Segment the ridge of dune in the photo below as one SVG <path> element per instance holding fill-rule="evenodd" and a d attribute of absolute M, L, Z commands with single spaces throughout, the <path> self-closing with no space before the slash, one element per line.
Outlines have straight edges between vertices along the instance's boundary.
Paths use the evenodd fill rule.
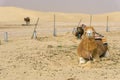
<path fill-rule="evenodd" d="M 26 9 L 13 7 L 0 7 L 0 19 L 1 17 L 3 21 L 6 20 L 4 21 L 8 20 L 9 22 L 9 18 L 11 20 L 18 20 L 27 16 L 31 17 L 32 18 L 40 17 L 42 19 L 40 20 L 47 21 L 51 21 L 52 20 L 53 22 L 53 16 L 55 13 L 60 21 L 65 20 L 70 20 L 68 19 L 72 20 L 73 18 L 77 18 L 82 16 L 86 16 L 86 14 L 82 14 L 74 13 L 76 14 L 71 13 L 71 14 L 58 12 L 53 13 L 55 12 L 46 12 L 34 11 Z"/>
<path fill-rule="evenodd" d="M 0 22 L 11 21 L 23 21 L 23 18 L 28 16 L 32 19 L 34 20 L 35 19 L 38 17 L 41 19 L 41 22 L 47 21 L 48 22 L 52 22 L 53 20 L 53 15 L 56 14 L 56 18 L 58 19 L 55 19 L 59 22 L 78 22 L 81 18 L 83 22 L 89 22 L 90 18 L 90 15 L 89 14 L 77 13 L 69 13 L 55 12 L 56 13 L 52 12 L 47 12 L 35 11 L 21 8 L 13 7 L 0 7 Z M 110 12 L 112 13 L 97 14 L 93 15 L 93 21 L 96 22 L 104 22 L 106 21 L 106 17 L 109 16 L 111 21 L 119 22 L 120 20 L 120 12 Z"/>
<path fill-rule="evenodd" d="M 120 12 L 112 12 L 110 13 L 98 14 L 94 15 L 95 19 L 95 21 L 106 21 L 108 15 L 109 18 L 109 21 L 112 22 L 117 22 L 117 24 L 120 20 Z"/>

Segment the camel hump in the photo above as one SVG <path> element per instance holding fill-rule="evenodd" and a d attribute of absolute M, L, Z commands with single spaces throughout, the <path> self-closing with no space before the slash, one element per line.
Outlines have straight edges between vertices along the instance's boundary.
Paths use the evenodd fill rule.
<path fill-rule="evenodd" d="M 107 43 L 107 39 L 103 37 L 102 40 L 103 44 L 106 43 Z"/>

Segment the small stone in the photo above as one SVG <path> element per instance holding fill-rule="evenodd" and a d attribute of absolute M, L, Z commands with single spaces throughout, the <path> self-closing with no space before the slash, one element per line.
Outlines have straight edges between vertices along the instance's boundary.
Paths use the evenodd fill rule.
<path fill-rule="evenodd" d="M 47 48 L 53 48 L 53 46 L 52 45 L 48 45 Z"/>

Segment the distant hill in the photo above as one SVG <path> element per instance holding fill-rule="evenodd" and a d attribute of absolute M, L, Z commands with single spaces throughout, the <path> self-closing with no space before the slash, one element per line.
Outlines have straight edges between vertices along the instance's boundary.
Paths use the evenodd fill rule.
<path fill-rule="evenodd" d="M 51 12 L 46 12 L 34 11 L 20 8 L 12 7 L 0 7 L 0 22 L 23 22 L 23 18 L 28 16 L 29 17 L 34 21 L 39 17 L 41 22 L 53 22 L 53 15 L 56 14 L 56 21 L 61 22 L 79 22 L 79 21 L 82 17 L 82 22 L 89 23 L 90 17 L 90 15 L 89 14 L 73 13 L 67 13 L 55 12 L 57 13 Z M 102 14 L 97 14 L 93 15 L 93 22 L 97 22 L 101 23 L 106 22 L 106 17 L 109 16 L 110 22 L 119 22 L 120 20 L 120 12 L 114 12 L 110 13 Z"/>

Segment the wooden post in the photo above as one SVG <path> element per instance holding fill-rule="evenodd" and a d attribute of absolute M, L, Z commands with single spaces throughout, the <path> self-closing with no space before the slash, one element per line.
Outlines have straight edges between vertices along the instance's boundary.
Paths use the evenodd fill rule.
<path fill-rule="evenodd" d="M 108 23 L 109 17 L 107 15 L 107 23 L 106 28 L 106 32 L 109 32 L 109 28 Z"/>
<path fill-rule="evenodd" d="M 90 26 L 91 28 L 92 20 L 92 15 L 90 15 Z"/>
<path fill-rule="evenodd" d="M 8 33 L 6 31 L 4 34 L 4 41 L 7 42 L 8 42 Z"/>
<path fill-rule="evenodd" d="M 79 22 L 77 27 L 79 27 L 80 24 L 82 20 L 82 17 Z"/>
<path fill-rule="evenodd" d="M 36 30 L 34 30 L 33 35 L 33 39 L 37 39 L 37 34 Z"/>
<path fill-rule="evenodd" d="M 32 38 L 37 39 L 37 33 L 36 29 L 39 21 L 39 18 L 38 18 L 36 23 L 34 29 L 31 39 L 34 39 Z"/>
<path fill-rule="evenodd" d="M 55 25 L 56 17 L 54 13 L 54 27 L 53 36 L 56 36 L 56 23 Z"/>

